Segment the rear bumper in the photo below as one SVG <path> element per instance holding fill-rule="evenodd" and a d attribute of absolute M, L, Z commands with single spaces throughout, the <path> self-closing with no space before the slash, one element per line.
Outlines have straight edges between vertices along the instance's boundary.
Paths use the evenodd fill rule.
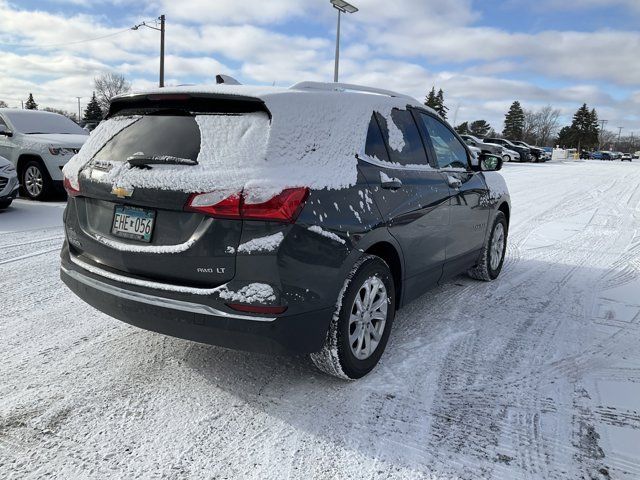
<path fill-rule="evenodd" d="M 70 261 L 67 250 L 63 250 L 60 275 L 63 282 L 80 298 L 95 308 L 115 318 L 135 326 L 160 333 L 193 341 L 241 350 L 269 353 L 280 353 L 284 352 L 307 353 L 318 351 L 322 348 L 334 308 L 328 308 L 297 315 L 274 317 L 253 316 L 230 313 L 198 302 L 198 295 L 187 295 L 178 300 L 153 289 L 121 284 L 110 279 L 101 277 L 83 269 Z"/>

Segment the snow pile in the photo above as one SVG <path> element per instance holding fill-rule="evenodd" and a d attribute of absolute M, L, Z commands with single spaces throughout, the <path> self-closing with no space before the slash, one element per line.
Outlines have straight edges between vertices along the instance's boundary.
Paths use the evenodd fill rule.
<path fill-rule="evenodd" d="M 225 300 L 229 300 L 234 302 L 251 303 L 263 303 L 276 300 L 274 290 L 270 285 L 261 283 L 252 283 L 236 291 L 231 291 L 226 286 L 219 290 L 219 297 Z"/>
<path fill-rule="evenodd" d="M 339 243 L 344 244 L 346 243 L 345 240 L 340 237 L 336 234 L 332 232 L 327 231 L 318 226 L 312 226 L 308 228 L 308 230 L 335 241 Z"/>
<path fill-rule="evenodd" d="M 357 178 L 357 165 L 356 154 L 364 150 L 368 126 L 372 114 L 375 110 L 386 118 L 391 147 L 401 151 L 405 143 L 401 132 L 391 118 L 392 108 L 405 108 L 411 100 L 380 95 L 329 91 L 307 91 L 227 85 L 214 87 L 186 87 L 164 88 L 149 93 L 201 92 L 256 97 L 262 99 L 271 114 L 271 119 L 263 112 L 250 113 L 241 115 L 198 115 L 196 119 L 201 131 L 201 149 L 196 166 L 160 165 L 145 170 L 132 168 L 126 163 L 118 164 L 101 180 L 125 188 L 140 187 L 179 190 L 189 192 L 205 192 L 213 190 L 236 193 L 244 189 L 251 201 L 263 201 L 286 188 L 304 186 L 314 189 L 339 189 L 355 185 Z M 136 120 L 136 117 L 115 117 L 101 125 L 65 170 L 66 175 L 75 179 L 80 170 L 108 139 Z"/>
<path fill-rule="evenodd" d="M 246 253 L 250 254 L 253 252 L 268 251 L 272 251 L 276 249 L 284 239 L 284 234 L 281 232 L 264 237 L 256 238 L 244 243 L 240 244 L 237 250 L 240 253 Z"/>
<path fill-rule="evenodd" d="M 92 133 L 82 147 L 78 154 L 74 155 L 64 167 L 63 170 L 64 175 L 68 178 L 73 188 L 78 189 L 78 175 L 80 171 L 104 145 L 110 139 L 125 128 L 139 120 L 141 116 L 130 116 L 128 117 L 114 117 L 106 121 L 101 122 Z"/>

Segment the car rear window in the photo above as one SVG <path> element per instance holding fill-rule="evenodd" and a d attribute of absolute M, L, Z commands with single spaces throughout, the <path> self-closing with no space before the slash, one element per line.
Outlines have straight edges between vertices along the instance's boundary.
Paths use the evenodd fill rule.
<path fill-rule="evenodd" d="M 108 161 L 125 161 L 133 155 L 158 156 L 172 156 L 196 160 L 199 154 L 201 141 L 199 128 L 194 117 L 190 115 L 164 114 L 155 114 L 153 115 L 144 115 L 110 139 L 95 156 L 95 160 Z"/>

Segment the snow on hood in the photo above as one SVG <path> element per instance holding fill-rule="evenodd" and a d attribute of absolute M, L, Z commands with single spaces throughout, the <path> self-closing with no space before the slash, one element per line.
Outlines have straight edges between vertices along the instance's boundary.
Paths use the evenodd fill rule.
<path fill-rule="evenodd" d="M 201 146 L 197 166 L 189 167 L 170 165 L 155 166 L 150 170 L 133 169 L 126 163 L 117 164 L 104 179 L 117 186 L 166 189 L 196 192 L 218 191 L 222 195 L 243 190 L 258 201 L 291 187 L 305 186 L 315 189 L 339 189 L 354 185 L 357 179 L 357 163 L 356 154 L 364 150 L 368 126 L 373 111 L 377 111 L 387 119 L 391 147 L 400 150 L 404 144 L 402 134 L 391 119 L 391 109 L 405 108 L 410 101 L 404 98 L 339 91 L 305 91 L 280 88 L 225 85 L 206 87 L 179 87 L 156 89 L 145 93 L 215 93 L 263 99 L 272 119 L 264 112 L 235 115 L 197 115 L 196 120 L 201 132 Z M 76 186 L 79 172 L 108 140 L 135 121 L 136 117 L 116 117 L 100 123 L 82 149 L 65 167 L 64 172 Z M 416 99 L 412 105 L 420 105 Z"/>
<path fill-rule="evenodd" d="M 71 148 L 79 148 L 89 139 L 89 135 L 75 134 L 25 134 L 30 141 L 44 143 L 48 145 L 53 145 Z"/>

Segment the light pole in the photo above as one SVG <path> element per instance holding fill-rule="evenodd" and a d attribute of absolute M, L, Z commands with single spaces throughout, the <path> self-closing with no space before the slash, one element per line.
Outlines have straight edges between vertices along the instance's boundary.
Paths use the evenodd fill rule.
<path fill-rule="evenodd" d="M 337 25 L 336 42 L 335 58 L 334 73 L 334 82 L 338 82 L 339 62 L 339 51 L 340 35 L 340 31 L 341 13 L 354 13 L 358 11 L 356 7 L 343 0 L 330 0 L 330 2 L 334 8 L 338 11 Z"/>
<path fill-rule="evenodd" d="M 165 16 L 163 13 L 158 19 L 160 22 L 160 28 L 149 25 L 145 22 L 135 25 L 130 29 L 134 30 L 138 30 L 142 26 L 155 30 L 160 31 L 160 56 L 159 79 L 159 86 L 164 88 L 164 68 L 165 34 Z"/>
<path fill-rule="evenodd" d="M 76 97 L 78 102 L 78 123 L 79 125 L 82 120 L 81 113 L 80 99 L 83 97 L 78 97 L 80 96 Z"/>
<path fill-rule="evenodd" d="M 599 139 L 599 143 L 598 150 L 601 150 L 602 148 L 602 140 L 604 131 L 604 127 L 608 121 L 609 120 L 601 119 L 600 121 L 601 125 Z"/>

